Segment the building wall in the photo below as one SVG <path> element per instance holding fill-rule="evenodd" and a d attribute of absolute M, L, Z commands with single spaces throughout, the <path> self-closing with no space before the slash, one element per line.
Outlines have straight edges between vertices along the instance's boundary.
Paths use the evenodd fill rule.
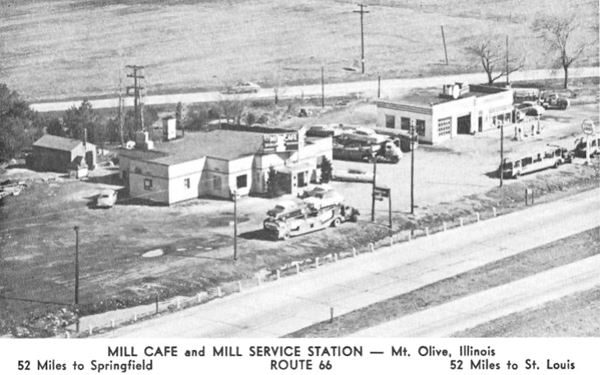
<path fill-rule="evenodd" d="M 458 118 L 470 114 L 470 124 L 469 133 L 479 132 L 479 117 L 483 118 L 481 131 L 496 129 L 512 113 L 513 95 L 511 90 L 497 92 L 491 92 L 486 95 L 476 97 L 472 96 L 437 104 L 430 107 L 413 105 L 404 103 L 382 102 L 377 103 L 377 127 L 387 127 L 387 116 L 394 117 L 394 129 L 401 129 L 401 117 L 409 118 L 414 123 L 418 120 L 425 120 L 425 133 L 419 136 L 419 142 L 435 144 L 445 141 L 454 137 L 458 134 Z M 440 128 L 440 119 L 444 125 Z M 445 124 L 449 124 L 449 129 Z"/>
<path fill-rule="evenodd" d="M 513 99 L 514 101 L 512 90 L 508 90 L 493 94 L 477 97 L 475 105 L 477 110 L 477 118 L 481 113 L 483 121 L 483 131 L 496 129 L 501 124 L 507 125 L 504 119 L 507 114 L 512 118 L 513 104 Z"/>
<path fill-rule="evenodd" d="M 238 195 L 249 195 L 252 190 L 253 192 L 253 180 L 255 179 L 253 174 L 254 154 L 249 156 L 243 157 L 238 159 L 229 161 L 228 172 L 229 170 L 229 176 L 228 181 L 229 185 L 228 189 L 236 191 Z M 237 187 L 237 178 L 246 175 L 246 182 L 245 187 Z"/>
<path fill-rule="evenodd" d="M 70 151 L 66 151 L 58 150 L 35 146 L 33 146 L 32 152 L 33 150 L 34 169 L 42 171 L 67 172 L 69 164 L 75 157 Z"/>
<path fill-rule="evenodd" d="M 146 199 L 161 203 L 168 204 L 170 203 L 169 189 L 168 166 L 141 160 L 131 160 L 129 164 L 129 193 L 131 197 Z"/>
<path fill-rule="evenodd" d="M 198 198 L 202 193 L 202 186 L 201 184 L 206 158 L 202 158 L 195 160 L 168 166 L 168 180 L 169 204 L 170 204 L 190 199 Z"/>
<path fill-rule="evenodd" d="M 416 120 L 421 120 L 425 122 L 425 130 L 424 134 L 419 135 L 419 142 L 429 143 L 433 143 L 435 135 L 432 131 L 432 114 L 433 112 L 431 107 L 408 105 L 397 103 L 378 103 L 377 110 L 377 127 L 387 128 L 387 116 L 390 116 L 394 118 L 394 124 L 393 129 L 401 130 L 401 120 L 403 117 L 408 119 L 416 125 Z"/>

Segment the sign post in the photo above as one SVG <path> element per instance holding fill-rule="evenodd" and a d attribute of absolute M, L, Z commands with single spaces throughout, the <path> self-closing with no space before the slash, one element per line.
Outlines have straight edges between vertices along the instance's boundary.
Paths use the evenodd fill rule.
<path fill-rule="evenodd" d="M 587 119 L 583 121 L 581 125 L 583 133 L 586 135 L 586 165 L 590 165 L 590 136 L 594 134 L 595 130 L 593 121 L 589 119 Z"/>

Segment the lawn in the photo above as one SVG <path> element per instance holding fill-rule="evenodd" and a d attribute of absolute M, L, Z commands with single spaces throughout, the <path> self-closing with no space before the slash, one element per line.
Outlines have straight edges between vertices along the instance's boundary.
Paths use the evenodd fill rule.
<path fill-rule="evenodd" d="M 598 25 L 598 2 L 586 0 L 548 0 L 533 2 L 511 0 L 474 2 L 466 0 L 447 1 L 437 0 L 390 0 L 368 1 L 370 13 L 365 15 L 365 36 L 366 76 L 342 69 L 360 58 L 360 26 L 355 3 L 351 1 L 325 0 L 302 0 L 291 2 L 283 0 L 227 1 L 192 0 L 76 0 L 7 0 L 0 5 L 0 54 L 0 79 L 32 101 L 113 94 L 119 85 L 119 71 L 127 64 L 145 65 L 146 86 L 151 93 L 222 87 L 239 79 L 249 79 L 267 87 L 318 82 L 321 65 L 325 66 L 327 80 L 331 82 L 363 79 L 423 76 L 479 70 L 478 62 L 465 55 L 464 48 L 475 39 L 490 35 L 501 41 L 507 33 L 511 37 L 511 52 L 526 54 L 526 68 L 548 68 L 552 65 L 544 47 L 528 28 L 535 16 L 553 13 L 576 12 L 585 30 L 575 37 L 592 43 L 575 65 L 598 65 L 598 42 L 591 27 Z M 444 25 L 448 49 L 449 65 L 444 64 L 440 25 Z"/>

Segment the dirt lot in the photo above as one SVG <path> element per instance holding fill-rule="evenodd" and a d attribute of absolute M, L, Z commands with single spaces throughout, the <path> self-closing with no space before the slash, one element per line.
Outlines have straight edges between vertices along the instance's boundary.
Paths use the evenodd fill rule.
<path fill-rule="evenodd" d="M 370 190 L 369 185 L 332 183 L 362 211 L 361 222 L 293 239 L 285 243 L 265 240 L 261 229 L 265 211 L 274 205 L 273 200 L 251 197 L 239 202 L 239 244 L 240 259 L 235 265 L 232 260 L 232 202 L 200 199 L 169 207 L 145 205 L 131 200 L 124 200 L 109 210 L 94 209 L 91 204 L 97 192 L 107 187 L 119 188 L 110 178 L 116 167 L 101 167 L 89 181 L 73 181 L 51 173 L 40 174 L 19 168 L 6 169 L 1 178 L 28 180 L 30 186 L 17 197 L 8 197 L 0 209 L 0 293 L 3 297 L 0 307 L 0 334 L 24 319 L 42 314 L 72 303 L 74 282 L 74 225 L 80 225 L 81 310 L 85 314 L 148 302 L 158 293 L 162 298 L 183 294 L 190 294 L 230 281 L 253 277 L 257 271 L 279 267 L 292 261 L 348 250 L 352 247 L 361 248 L 387 235 L 385 204 L 378 206 L 378 224 L 369 224 Z M 517 181 L 507 181 L 505 189 L 497 189 L 498 179 L 485 175 L 498 165 L 498 134 L 459 137 L 439 147 L 422 147 L 417 150 L 416 215 L 408 215 L 408 182 L 409 164 L 407 158 L 395 165 L 380 165 L 377 176 L 381 182 L 393 187 L 395 230 L 441 225 L 441 220 L 456 222 L 458 216 L 477 211 L 489 213 L 492 206 L 507 211 L 522 207 L 524 187 L 533 188 L 542 200 L 570 193 L 577 189 L 598 187 L 597 170 L 577 163 L 527 176 Z M 565 111 L 550 111 L 544 122 L 543 140 L 539 136 L 517 143 L 506 138 L 506 148 L 510 150 L 537 144 L 564 142 L 571 144 L 582 118 L 591 116 L 598 121 L 598 104 L 577 106 Z M 364 105 L 349 110 L 362 112 L 367 119 L 370 106 Z M 143 255 L 160 248 L 165 255 L 152 258 Z M 335 168 L 347 168 L 351 163 L 335 161 Z M 352 168 L 370 169 L 369 164 L 353 163 Z"/>
<path fill-rule="evenodd" d="M 360 58 L 360 31 L 358 15 L 352 12 L 356 7 L 355 2 L 334 0 L 304 0 L 291 2 L 283 0 L 231 1 L 189 0 L 5 0 L 0 6 L 1 55 L 0 79 L 30 99 L 38 100 L 113 94 L 118 86 L 119 69 L 128 64 L 146 65 L 146 85 L 150 93 L 221 87 L 238 79 L 249 79 L 268 87 L 289 84 L 318 82 L 321 64 L 325 66 L 328 81 L 345 81 L 383 77 L 412 77 L 480 70 L 478 60 L 465 58 L 464 47 L 479 37 L 491 35 L 503 41 L 506 34 L 511 36 L 512 52 L 526 54 L 526 69 L 551 67 L 550 59 L 544 52 L 545 48 L 528 28 L 536 15 L 574 11 L 586 30 L 575 38 L 593 43 L 576 63 L 583 66 L 598 65 L 598 43 L 591 26 L 598 24 L 598 2 L 589 0 L 499 1 L 479 1 L 475 7 L 470 0 L 443 1 L 439 0 L 388 0 L 368 1 L 370 13 L 365 16 L 365 48 L 367 76 L 343 70 Z M 445 66 L 439 25 L 444 25 L 450 64 Z"/>
<path fill-rule="evenodd" d="M 465 296 L 526 277 L 556 267 L 580 260 L 600 253 L 600 227 L 500 260 L 393 298 L 371 305 L 336 318 L 333 322 L 323 322 L 291 334 L 290 337 L 342 337 L 357 331 L 454 300 Z M 464 332 L 455 333 L 456 337 L 506 336 L 507 337 L 595 335 L 599 330 L 600 294 L 596 288 L 590 291 L 567 297 L 558 301 L 550 303 L 541 308 L 510 315 Z"/>

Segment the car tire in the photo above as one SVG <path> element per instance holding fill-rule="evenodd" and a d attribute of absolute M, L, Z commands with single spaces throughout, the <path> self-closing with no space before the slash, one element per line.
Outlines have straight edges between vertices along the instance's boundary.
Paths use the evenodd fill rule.
<path fill-rule="evenodd" d="M 337 227 L 341 224 L 341 220 L 338 216 L 338 218 L 335 218 L 332 223 L 332 227 Z"/>

